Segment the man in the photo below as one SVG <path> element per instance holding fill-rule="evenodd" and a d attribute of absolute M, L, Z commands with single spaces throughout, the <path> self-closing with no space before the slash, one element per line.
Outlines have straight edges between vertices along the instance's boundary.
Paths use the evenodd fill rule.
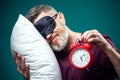
<path fill-rule="evenodd" d="M 53 33 L 49 33 L 45 36 L 44 37 L 50 46 L 51 46 L 55 53 L 57 59 L 60 66 L 61 71 L 63 80 L 114 80 L 114 79 L 116 76 L 117 75 L 120 80 L 120 55 L 117 49 L 112 42 L 108 36 L 102 35 L 99 31 L 95 30 L 90 30 L 83 33 L 79 33 L 71 31 L 66 25 L 64 16 L 62 12 L 58 12 L 52 7 L 48 5 L 38 5 L 33 8 L 28 12 L 27 17 L 35 26 L 37 22 L 46 16 L 48 16 L 52 17 L 55 22 L 56 25 L 52 32 Z M 94 55 L 94 61 L 92 65 L 87 69 L 81 70 L 73 67 L 69 62 L 69 55 L 71 48 L 70 46 L 74 43 L 77 41 L 75 40 L 79 40 L 83 42 L 88 42 L 92 44 L 92 51 Z M 18 71 L 27 79 L 29 79 L 29 65 L 25 65 L 25 59 L 20 56 L 22 55 L 16 54 L 15 59 L 18 67 Z M 24 71 L 23 69 L 22 67 L 24 67 Z"/>

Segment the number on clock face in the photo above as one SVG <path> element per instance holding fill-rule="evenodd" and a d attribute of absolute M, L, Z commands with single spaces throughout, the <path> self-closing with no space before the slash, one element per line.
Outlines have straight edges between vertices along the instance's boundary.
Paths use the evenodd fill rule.
<path fill-rule="evenodd" d="M 83 49 L 77 49 L 73 54 L 72 59 L 73 63 L 77 66 L 83 67 L 87 65 L 90 59 L 90 57 L 87 51 Z"/>

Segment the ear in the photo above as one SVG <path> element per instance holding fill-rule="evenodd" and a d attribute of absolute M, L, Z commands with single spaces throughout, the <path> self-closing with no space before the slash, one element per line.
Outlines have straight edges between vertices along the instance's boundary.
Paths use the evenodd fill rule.
<path fill-rule="evenodd" d="M 61 12 L 58 13 L 58 18 L 61 23 L 64 24 L 65 24 L 65 21 L 64 14 Z"/>

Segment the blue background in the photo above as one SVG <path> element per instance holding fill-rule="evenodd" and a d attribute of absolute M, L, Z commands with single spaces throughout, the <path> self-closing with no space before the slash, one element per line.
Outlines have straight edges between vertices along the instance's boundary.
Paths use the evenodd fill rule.
<path fill-rule="evenodd" d="M 69 27 L 71 29 L 74 31 L 81 32 L 83 32 L 87 30 L 96 29 L 102 33 L 103 34 L 108 34 L 111 38 L 112 40 L 119 50 L 120 50 L 120 28 L 120 0 L 5 0 L 2 2 L 1 0 L 0 5 L 0 37 L 1 35 L 0 42 L 0 80 L 24 80 L 24 79 L 17 71 L 17 69 L 10 51 L 10 38 L 13 27 L 20 13 L 24 15 L 25 16 L 29 9 L 36 5 L 41 4 L 48 4 L 52 6 L 58 10 L 59 11 L 63 12 L 66 20 L 66 23 Z"/>

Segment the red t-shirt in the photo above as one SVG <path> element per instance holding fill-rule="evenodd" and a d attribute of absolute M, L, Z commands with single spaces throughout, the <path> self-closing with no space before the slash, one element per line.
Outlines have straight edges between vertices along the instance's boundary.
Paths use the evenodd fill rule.
<path fill-rule="evenodd" d="M 70 64 L 69 59 L 69 53 L 65 53 L 64 51 L 56 52 L 55 53 L 56 56 L 61 70 L 62 76 L 62 80 L 114 80 L 115 76 L 116 76 L 116 72 L 111 62 L 107 56 L 106 53 L 99 49 L 96 45 L 92 44 L 92 52 L 94 56 L 93 62 L 91 66 L 87 69 L 81 70 L 74 67 Z M 104 36 L 109 43 L 116 49 L 116 48 L 108 36 Z"/>

